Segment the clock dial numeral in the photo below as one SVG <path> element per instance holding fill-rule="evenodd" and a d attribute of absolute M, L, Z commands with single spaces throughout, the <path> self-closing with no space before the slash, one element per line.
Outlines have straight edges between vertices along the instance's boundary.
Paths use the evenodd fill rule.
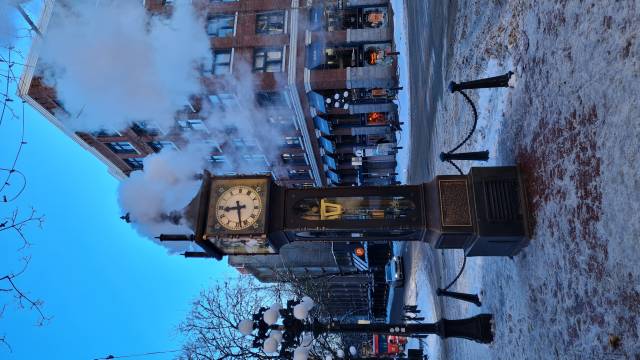
<path fill-rule="evenodd" d="M 258 222 L 262 213 L 263 204 L 260 195 L 255 188 L 249 186 L 238 185 L 229 188 L 223 192 L 219 192 L 220 194 L 216 203 L 216 216 L 220 225 L 229 230 L 243 230 L 252 227 L 255 229 L 259 228 Z"/>

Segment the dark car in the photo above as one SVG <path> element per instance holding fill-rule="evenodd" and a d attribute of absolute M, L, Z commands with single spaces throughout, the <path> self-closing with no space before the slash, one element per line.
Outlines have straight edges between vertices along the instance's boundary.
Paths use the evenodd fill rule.
<path fill-rule="evenodd" d="M 386 282 L 390 285 L 396 287 L 402 287 L 404 284 L 404 276 L 403 261 L 401 256 L 393 256 L 390 260 L 385 267 L 385 274 Z"/>

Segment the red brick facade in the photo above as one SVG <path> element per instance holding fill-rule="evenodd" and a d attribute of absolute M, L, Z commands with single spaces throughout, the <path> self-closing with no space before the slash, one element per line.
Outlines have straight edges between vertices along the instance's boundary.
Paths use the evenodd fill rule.
<path fill-rule="evenodd" d="M 255 90 L 286 94 L 288 107 L 281 112 L 296 119 L 292 124 L 285 123 L 272 126 L 282 126 L 283 145 L 288 141 L 294 143 L 282 147 L 282 156 L 265 164 L 263 171 L 271 171 L 276 179 L 284 184 L 294 186 L 310 186 L 334 183 L 327 178 L 329 173 L 342 171 L 347 179 L 352 179 L 349 154 L 327 159 L 326 149 L 321 148 L 314 117 L 318 111 L 309 100 L 309 90 L 321 92 L 327 90 L 358 92 L 353 85 L 366 86 L 367 76 L 358 78 L 358 73 L 347 68 L 307 69 L 307 49 L 313 44 L 321 42 L 327 46 L 360 46 L 359 55 L 362 59 L 362 41 L 354 45 L 348 44 L 350 36 L 358 32 L 340 28 L 327 31 L 312 28 L 317 25 L 310 21 L 311 11 L 325 5 L 329 14 L 339 2 L 326 1 L 319 5 L 306 1 L 276 0 L 241 0 L 235 1 L 197 0 L 194 5 L 205 19 L 223 16 L 233 17 L 233 29 L 223 35 L 210 34 L 212 53 L 229 51 L 231 55 L 231 74 L 248 70 L 244 66 L 255 66 L 255 53 L 264 49 L 274 49 L 281 52 L 282 62 L 274 68 L 261 72 L 254 69 L 253 78 Z M 99 134 L 77 133 L 79 138 L 98 152 L 125 175 L 139 168 L 139 161 L 148 155 L 159 150 L 154 141 L 170 141 L 178 148 L 186 143 L 177 125 L 175 130 L 167 134 L 131 129 L 122 130 L 117 134 Z M 227 84 L 220 76 L 209 73 L 202 78 L 206 94 L 196 94 L 191 104 L 192 110 L 177 114 L 177 120 L 197 120 L 205 117 L 201 113 L 203 102 L 209 102 L 208 96 L 229 91 Z M 28 96 L 53 115 L 62 110 L 56 99 L 55 89 L 45 86 L 38 77 L 34 77 L 29 87 Z M 330 135 L 322 135 L 334 144 L 351 143 L 360 146 L 381 140 Z M 157 13 L 171 13 L 171 0 L 145 0 L 147 10 Z M 340 121 L 332 120 L 332 116 L 347 116 L 351 110 L 329 108 L 324 115 L 335 129 L 335 134 L 349 133 L 346 129 L 338 130 Z M 226 151 L 233 150 L 233 144 L 223 143 L 211 151 L 213 170 L 223 162 Z M 272 27 L 270 19 L 265 31 L 264 22 L 265 11 L 277 15 L 283 13 L 284 24 Z M 356 8 L 337 11 L 360 16 Z M 387 167 L 389 175 L 393 170 L 394 162 L 385 162 Z M 396 142 L 391 129 L 386 141 Z M 378 0 L 377 4 L 386 8 L 388 0 Z M 295 61 L 294 72 L 290 71 L 290 61 Z M 397 84 L 397 79 L 389 79 L 389 85 Z M 263 19 L 261 25 L 257 24 L 259 15 Z M 350 0 L 341 0 L 341 4 L 349 4 Z M 386 26 L 391 29 L 392 23 L 388 20 Z M 239 97 L 254 94 L 234 94 Z M 355 168 L 356 177 L 362 171 Z M 291 4 L 299 4 L 296 9 Z M 387 16 L 392 16 L 389 8 Z M 372 157 L 368 161 L 377 161 Z"/>

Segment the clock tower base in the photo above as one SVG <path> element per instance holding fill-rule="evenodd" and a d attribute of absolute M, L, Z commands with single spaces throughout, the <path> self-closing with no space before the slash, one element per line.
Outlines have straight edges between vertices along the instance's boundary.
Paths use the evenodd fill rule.
<path fill-rule="evenodd" d="M 457 175 L 437 176 L 435 180 L 425 185 L 426 193 L 426 201 L 429 205 L 428 227 L 433 231 L 426 238 L 435 249 L 464 249 L 467 256 L 513 256 L 526 246 L 529 236 L 529 215 L 527 209 L 527 200 L 519 170 L 515 167 L 473 167 L 467 175 Z"/>

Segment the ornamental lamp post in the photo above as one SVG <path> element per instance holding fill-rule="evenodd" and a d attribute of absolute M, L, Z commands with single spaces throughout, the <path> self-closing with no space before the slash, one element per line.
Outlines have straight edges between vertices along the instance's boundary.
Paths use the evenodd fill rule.
<path fill-rule="evenodd" d="M 296 360 L 307 360 L 313 340 L 324 333 L 352 333 L 390 335 L 410 337 L 434 334 L 444 338 L 454 337 L 467 339 L 482 343 L 491 343 L 494 337 L 493 326 L 493 316 L 489 314 L 480 314 L 469 318 L 453 320 L 442 319 L 434 323 L 395 323 L 391 324 L 383 323 L 341 323 L 336 321 L 322 322 L 315 318 L 309 319 L 309 312 L 314 305 L 313 300 L 308 297 L 303 297 L 301 301 L 288 300 L 286 309 L 277 304 L 269 308 L 261 307 L 257 313 L 252 316 L 251 320 L 242 320 L 238 325 L 238 329 L 244 336 L 254 336 L 252 348 L 260 348 L 267 354 L 278 353 L 281 358 Z"/>

